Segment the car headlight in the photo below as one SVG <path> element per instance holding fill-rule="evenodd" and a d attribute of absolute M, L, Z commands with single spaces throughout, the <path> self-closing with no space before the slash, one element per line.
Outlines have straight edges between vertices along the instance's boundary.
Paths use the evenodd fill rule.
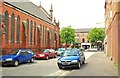
<path fill-rule="evenodd" d="M 79 62 L 76 60 L 72 60 L 72 62 Z"/>
<path fill-rule="evenodd" d="M 12 61 L 12 58 L 7 58 L 6 61 Z"/>

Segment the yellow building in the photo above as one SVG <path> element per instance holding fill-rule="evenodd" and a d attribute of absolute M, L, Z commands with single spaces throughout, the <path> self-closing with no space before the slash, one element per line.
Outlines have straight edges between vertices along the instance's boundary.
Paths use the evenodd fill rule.
<path fill-rule="evenodd" d="M 87 36 L 89 32 L 91 29 L 92 28 L 85 28 L 81 29 L 75 29 L 75 36 L 77 37 L 75 37 L 77 45 L 78 43 L 80 47 L 86 49 L 90 48 L 91 47 L 91 43 L 89 43 Z"/>

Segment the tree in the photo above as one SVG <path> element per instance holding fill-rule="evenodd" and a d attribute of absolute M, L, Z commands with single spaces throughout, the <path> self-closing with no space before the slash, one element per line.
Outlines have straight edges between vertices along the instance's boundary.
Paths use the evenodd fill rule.
<path fill-rule="evenodd" d="M 103 28 L 95 28 L 91 30 L 88 34 L 88 38 L 89 42 L 90 42 L 94 45 L 96 45 L 97 41 L 103 41 L 105 36 L 105 32 Z"/>
<path fill-rule="evenodd" d="M 72 27 L 71 29 L 71 26 L 67 26 L 69 27 L 63 27 L 61 30 L 60 34 L 62 41 L 62 43 L 66 43 L 66 45 L 72 43 L 70 42 L 75 43 L 75 31 Z"/>

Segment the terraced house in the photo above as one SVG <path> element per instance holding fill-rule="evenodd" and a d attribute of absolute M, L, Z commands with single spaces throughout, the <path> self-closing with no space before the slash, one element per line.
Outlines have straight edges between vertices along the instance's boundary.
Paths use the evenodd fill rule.
<path fill-rule="evenodd" d="M 105 34 L 106 32 L 105 42 L 104 40 L 105 46 L 105 51 L 106 53 L 111 59 L 115 64 L 119 64 L 120 66 L 120 0 L 106 0 L 105 5 L 105 32 L 106 30 Z"/>
<path fill-rule="evenodd" d="M 22 48 L 28 48 L 33 50 L 36 51 L 48 48 L 55 48 L 53 49 L 60 47 L 60 37 L 59 30 L 60 30 L 59 26 L 59 22 L 60 21 L 56 22 L 55 17 L 53 21 L 53 11 L 52 4 L 50 8 L 50 13 L 47 12 L 41 5 L 41 3 L 39 7 L 28 0 L 2 0 L 0 4 L 0 14 L 1 18 L 0 25 L 1 23 L 0 28 L 1 35 L 0 37 L 2 41 L 1 42 L 1 46 L 3 54 L 7 54 L 5 53 L 10 51 L 10 50 Z"/>

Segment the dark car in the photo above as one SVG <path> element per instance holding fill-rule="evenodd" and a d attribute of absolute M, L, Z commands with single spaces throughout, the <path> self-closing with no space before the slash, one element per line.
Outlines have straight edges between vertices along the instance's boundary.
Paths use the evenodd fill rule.
<path fill-rule="evenodd" d="M 34 55 L 35 59 L 47 59 L 47 60 L 52 57 L 57 57 L 57 51 L 56 53 L 54 49 L 45 49 L 44 52 L 40 52 L 36 54 L 35 53 L 35 57 Z"/>
<path fill-rule="evenodd" d="M 65 51 L 64 55 L 59 58 L 57 63 L 59 68 L 61 69 L 64 68 L 75 67 L 80 68 L 81 64 L 84 64 L 85 62 L 85 57 L 83 52 L 79 49 L 70 49 Z"/>
<path fill-rule="evenodd" d="M 2 62 L 2 66 L 11 65 L 17 66 L 21 63 L 30 61 L 32 64 L 34 61 L 34 54 L 31 50 L 27 49 L 22 49 L 18 50 L 14 50 L 8 54 L 1 57 L 0 59 Z"/>

